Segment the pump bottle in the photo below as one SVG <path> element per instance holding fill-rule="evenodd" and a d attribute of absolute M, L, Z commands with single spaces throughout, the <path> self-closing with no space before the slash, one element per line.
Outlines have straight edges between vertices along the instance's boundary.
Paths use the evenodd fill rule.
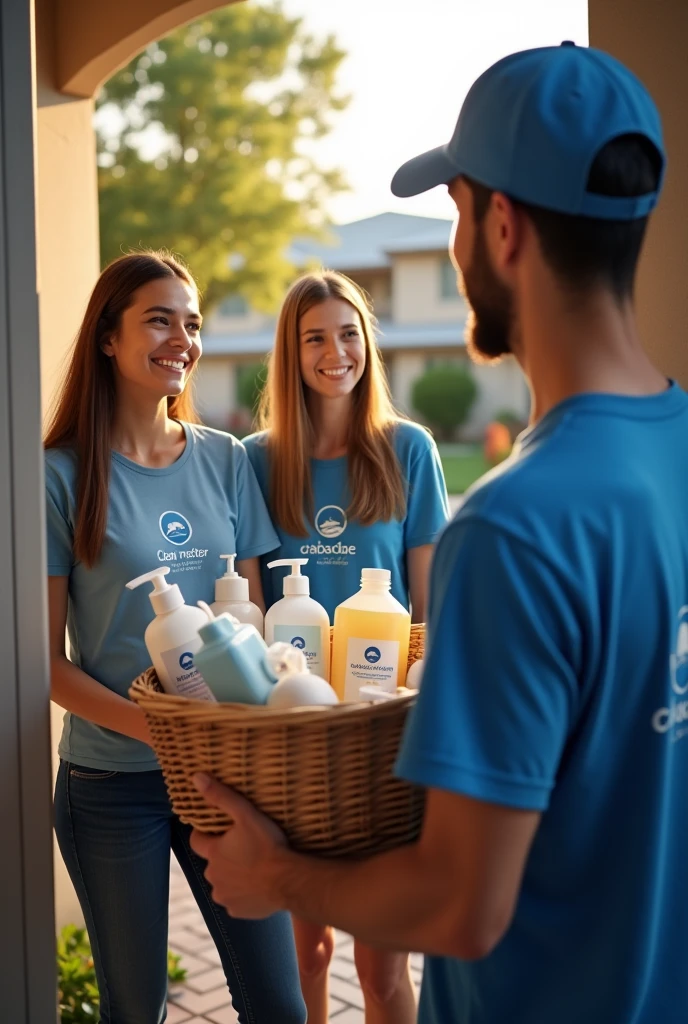
<path fill-rule="evenodd" d="M 262 638 L 264 627 L 263 614 L 259 607 L 249 600 L 249 581 L 237 573 L 234 568 L 235 554 L 224 554 L 219 557 L 227 560 L 227 568 L 225 574 L 215 581 L 215 601 L 211 606 L 211 610 L 216 616 L 226 612 L 243 623 L 247 623 L 255 627 Z"/>
<path fill-rule="evenodd" d="M 209 621 L 206 615 L 200 608 L 186 605 L 178 585 L 169 585 L 164 578 L 171 570 L 166 565 L 140 576 L 126 584 L 128 589 L 133 589 L 147 582 L 151 582 L 154 588 L 149 597 L 156 616 L 147 626 L 144 636 L 145 643 L 163 689 L 170 694 L 200 700 L 215 700 L 194 663 L 194 654 L 199 650 L 202 641 L 197 630 Z"/>
<path fill-rule="evenodd" d="M 292 572 L 283 579 L 283 598 L 268 609 L 265 618 L 265 640 L 269 647 L 276 640 L 286 642 L 303 651 L 306 657 L 309 671 L 329 682 L 330 676 L 330 622 L 326 610 L 310 596 L 309 579 L 301 574 L 300 567 L 308 563 L 308 559 L 278 559 L 267 564 L 269 569 L 290 565 Z"/>

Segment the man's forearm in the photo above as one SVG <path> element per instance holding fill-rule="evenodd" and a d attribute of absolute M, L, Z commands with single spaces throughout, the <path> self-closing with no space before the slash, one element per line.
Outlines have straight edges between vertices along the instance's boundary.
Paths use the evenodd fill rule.
<path fill-rule="evenodd" d="M 274 880 L 274 897 L 281 907 L 307 920 L 335 926 L 369 944 L 388 948 L 419 951 L 451 956 L 451 928 L 448 921 L 448 905 L 451 901 L 441 878 L 424 864 L 420 844 L 415 844 L 363 861 L 331 861 L 304 856 L 287 850 L 280 857 Z"/>

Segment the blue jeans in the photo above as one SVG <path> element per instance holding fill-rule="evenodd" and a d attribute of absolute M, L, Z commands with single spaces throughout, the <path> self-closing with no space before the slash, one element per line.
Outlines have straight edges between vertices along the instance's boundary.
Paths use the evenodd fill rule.
<path fill-rule="evenodd" d="M 231 996 L 241 1024 L 304 1024 L 307 1015 L 301 993 L 292 927 L 288 914 L 278 914 L 262 922 L 235 919 L 213 901 L 203 873 L 204 863 L 189 847 L 190 828 L 174 816 L 160 771 L 136 773 L 104 771 L 61 762 L 55 791 L 55 828 L 61 852 L 81 905 L 91 942 L 100 995 L 101 1024 L 162 1024 L 166 1018 L 169 878 L 171 849 L 182 868 L 220 955 Z"/>

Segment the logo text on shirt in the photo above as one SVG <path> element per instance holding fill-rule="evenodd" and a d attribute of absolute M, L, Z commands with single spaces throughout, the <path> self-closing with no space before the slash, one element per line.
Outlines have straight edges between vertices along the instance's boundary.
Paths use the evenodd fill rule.
<path fill-rule="evenodd" d="M 675 650 L 670 656 L 670 681 L 673 694 L 680 698 L 688 696 L 688 605 L 684 605 L 679 611 Z M 676 700 L 672 697 L 668 706 L 658 708 L 652 716 L 651 723 L 654 730 L 661 734 L 667 733 L 671 730 L 671 741 L 676 742 L 688 734 L 688 720 L 688 699 Z"/>

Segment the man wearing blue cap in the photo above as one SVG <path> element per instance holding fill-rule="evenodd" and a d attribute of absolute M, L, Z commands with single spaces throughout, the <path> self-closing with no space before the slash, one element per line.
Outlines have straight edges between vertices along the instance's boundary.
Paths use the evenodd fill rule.
<path fill-rule="evenodd" d="M 512 352 L 524 369 L 532 391 L 532 420 L 510 459 L 475 486 L 440 540 L 433 565 L 425 677 L 397 765 L 401 775 L 429 790 L 422 836 L 417 844 L 359 863 L 324 863 L 289 851 L 279 831 L 238 796 L 203 778 L 198 787 L 237 819 L 237 827 L 222 838 L 195 837 L 217 899 L 237 915 L 260 916 L 281 908 L 336 925 L 372 943 L 427 952 L 419 1019 L 427 1024 L 678 1024 L 688 1019 L 688 901 L 682 888 L 688 857 L 688 822 L 682 788 L 688 778 L 688 396 L 651 365 L 639 341 L 632 305 L 633 282 L 647 219 L 659 195 L 665 161 L 659 116 L 645 88 L 628 70 L 604 52 L 566 45 L 514 54 L 493 66 L 471 87 L 450 144 L 410 160 L 394 175 L 393 190 L 404 197 L 446 183 L 460 215 L 452 250 L 473 312 L 468 342 L 474 357 L 490 361 Z"/>

